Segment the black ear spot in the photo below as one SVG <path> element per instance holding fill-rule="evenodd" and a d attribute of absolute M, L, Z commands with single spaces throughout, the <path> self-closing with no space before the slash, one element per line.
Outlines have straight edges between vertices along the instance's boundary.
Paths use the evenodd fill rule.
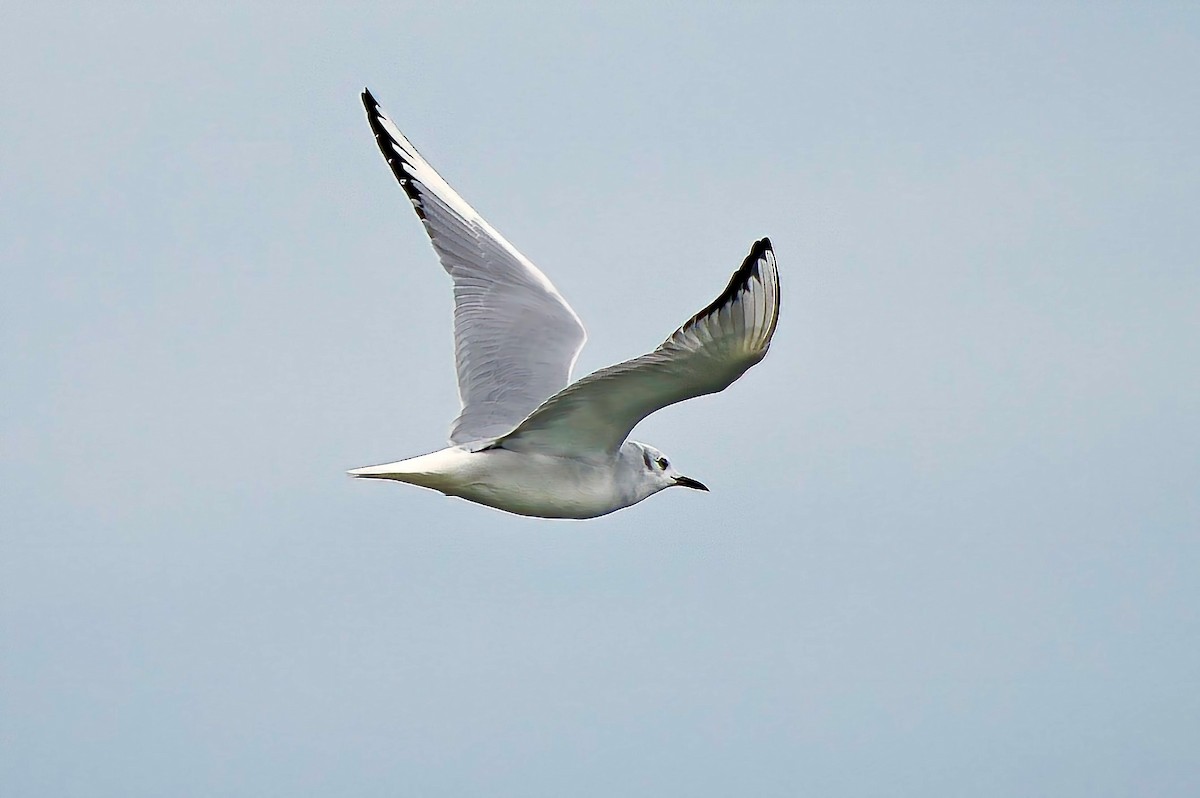
<path fill-rule="evenodd" d="M 649 470 L 653 470 L 653 467 L 649 453 L 644 450 L 642 451 L 644 463 L 648 471 Z"/>

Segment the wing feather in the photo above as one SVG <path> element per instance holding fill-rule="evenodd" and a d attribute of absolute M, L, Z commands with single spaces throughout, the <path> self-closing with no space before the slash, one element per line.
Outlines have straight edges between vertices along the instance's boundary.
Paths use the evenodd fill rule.
<path fill-rule="evenodd" d="M 575 456 L 611 457 L 641 419 L 668 405 L 725 389 L 765 356 L 777 324 L 780 295 L 775 257 L 769 238 L 757 241 L 722 293 L 650 353 L 588 375 L 548 399 L 510 433 L 500 438 L 494 445 L 518 451 Z"/>
<path fill-rule="evenodd" d="M 443 180 L 385 114 L 369 91 L 363 90 L 362 99 L 379 148 L 422 221 L 440 261 L 453 280 L 455 304 L 454 321 L 456 366 L 462 411 L 451 427 L 450 441 L 457 444 L 491 438 L 508 432 L 546 399 L 569 384 L 571 371 L 587 336 L 580 320 L 547 277 L 495 230 Z"/>

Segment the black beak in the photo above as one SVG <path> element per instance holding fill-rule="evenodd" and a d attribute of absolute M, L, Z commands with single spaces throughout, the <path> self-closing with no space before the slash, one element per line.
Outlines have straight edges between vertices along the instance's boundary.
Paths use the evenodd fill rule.
<path fill-rule="evenodd" d="M 684 476 L 676 476 L 674 485 L 682 486 L 699 490 L 708 491 L 710 490 L 702 483 L 694 479 Z"/>

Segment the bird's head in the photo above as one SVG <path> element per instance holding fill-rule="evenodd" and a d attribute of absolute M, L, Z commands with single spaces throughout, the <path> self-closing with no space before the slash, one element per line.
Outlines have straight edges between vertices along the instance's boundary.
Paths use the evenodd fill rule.
<path fill-rule="evenodd" d="M 652 493 L 668 487 L 681 486 L 705 491 L 709 490 L 705 485 L 696 480 L 678 473 L 669 460 L 662 452 L 651 446 L 631 441 L 627 445 L 632 444 L 640 461 L 642 483 L 653 487 Z"/>

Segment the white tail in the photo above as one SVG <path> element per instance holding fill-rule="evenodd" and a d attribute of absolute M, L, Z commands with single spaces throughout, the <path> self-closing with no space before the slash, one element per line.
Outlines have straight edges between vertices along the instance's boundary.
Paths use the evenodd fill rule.
<path fill-rule="evenodd" d="M 459 462 L 468 455 L 454 447 L 396 462 L 354 469 L 347 472 L 351 476 L 358 478 L 388 479 L 441 490 L 447 485 L 447 475 L 456 473 L 460 468 Z"/>

